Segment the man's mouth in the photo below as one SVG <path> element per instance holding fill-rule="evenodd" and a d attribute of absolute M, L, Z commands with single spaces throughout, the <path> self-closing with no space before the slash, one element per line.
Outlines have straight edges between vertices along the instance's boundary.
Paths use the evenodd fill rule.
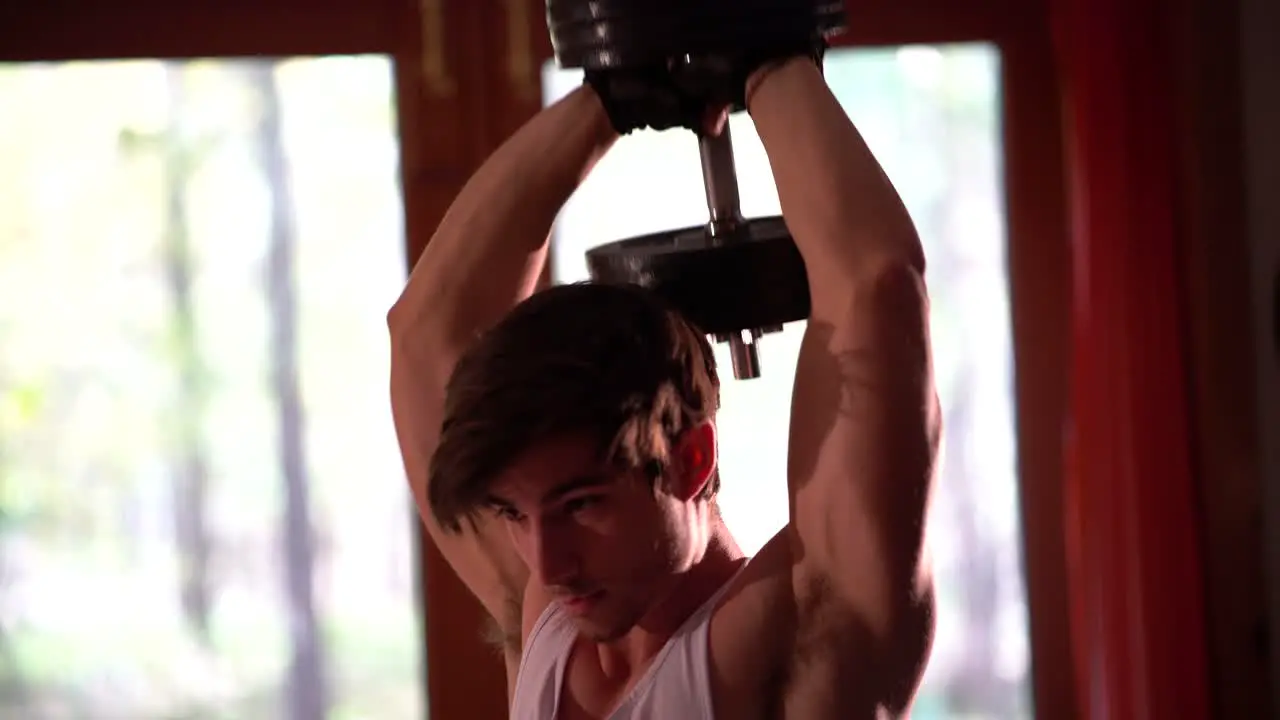
<path fill-rule="evenodd" d="M 578 594 L 564 595 L 559 598 L 559 601 L 565 610 L 574 615 L 582 615 L 588 612 L 597 603 L 604 593 L 600 589 L 592 592 L 584 594 Z"/>

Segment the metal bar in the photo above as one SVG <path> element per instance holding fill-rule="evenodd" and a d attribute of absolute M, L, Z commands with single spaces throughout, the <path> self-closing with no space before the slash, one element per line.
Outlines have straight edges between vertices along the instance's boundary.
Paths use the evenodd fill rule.
<path fill-rule="evenodd" d="M 704 135 L 699 138 L 699 147 L 706 200 L 711 217 L 710 230 L 713 237 L 719 237 L 732 231 L 742 220 L 739 194 L 730 128 L 726 121 L 721 133 L 715 136 Z"/>
<path fill-rule="evenodd" d="M 710 216 L 708 230 L 714 242 L 732 241 L 733 233 L 742 222 L 739 194 L 730 128 L 727 121 L 718 136 L 702 135 L 698 140 L 706 200 Z M 745 329 L 716 339 L 728 342 L 734 376 L 739 379 L 755 378 L 761 376 L 756 340 L 761 333 L 755 329 Z"/>

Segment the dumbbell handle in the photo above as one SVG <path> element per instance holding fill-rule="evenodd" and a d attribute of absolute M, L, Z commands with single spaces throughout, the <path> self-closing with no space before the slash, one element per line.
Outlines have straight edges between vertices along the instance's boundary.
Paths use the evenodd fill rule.
<path fill-rule="evenodd" d="M 722 131 L 718 136 L 702 136 L 699 140 L 700 158 L 707 204 L 710 214 L 710 230 L 713 237 L 730 236 L 742 219 L 732 142 L 729 126 L 726 122 Z"/>
<path fill-rule="evenodd" d="M 699 139 L 700 158 L 707 204 L 710 214 L 709 232 L 713 240 L 732 241 L 733 234 L 742 220 L 732 141 L 729 125 L 726 121 L 721 132 L 716 136 L 702 135 Z M 761 334 L 760 329 L 747 329 L 716 338 L 720 341 L 727 341 L 735 378 L 743 379 L 760 377 L 760 366 L 756 343 Z"/>

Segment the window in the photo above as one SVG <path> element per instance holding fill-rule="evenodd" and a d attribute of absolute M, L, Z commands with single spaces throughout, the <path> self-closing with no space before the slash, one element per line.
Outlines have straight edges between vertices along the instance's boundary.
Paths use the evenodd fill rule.
<path fill-rule="evenodd" d="M 939 592 L 938 634 L 914 718 L 1030 718 L 1027 613 L 1020 553 L 1011 339 L 1002 198 L 998 54 L 986 44 L 830 50 L 824 67 L 830 85 L 899 189 L 920 231 L 928 254 L 935 364 L 946 424 L 944 459 L 930 530 Z M 561 214 L 554 240 L 553 277 L 558 283 L 586 279 L 585 249 L 632 235 L 706 223 L 707 217 L 695 137 L 690 133 L 644 131 L 625 138 L 611 151 Z M 762 378 L 733 381 L 725 346 L 715 348 L 725 379 L 719 421 L 723 478 L 721 504 L 728 525 L 747 552 L 754 552 L 786 522 L 785 456 L 791 390 L 803 322 L 761 339 Z M 731 118 L 743 212 L 750 218 L 781 212 L 766 156 L 748 116 Z M 582 82 L 580 72 L 558 70 L 552 62 L 544 72 L 545 101 L 554 101 Z"/>
<path fill-rule="evenodd" d="M 238 720 L 423 717 L 424 696 L 413 512 L 391 424 L 386 386 L 388 351 L 383 316 L 404 283 L 405 266 L 391 63 L 381 56 L 270 60 L 0 65 L 0 314 L 0 716 L 28 718 L 234 718 Z"/>

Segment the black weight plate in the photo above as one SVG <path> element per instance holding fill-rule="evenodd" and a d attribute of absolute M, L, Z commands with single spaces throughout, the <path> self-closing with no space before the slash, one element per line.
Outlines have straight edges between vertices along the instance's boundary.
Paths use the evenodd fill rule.
<path fill-rule="evenodd" d="M 781 37 L 804 37 L 816 32 L 829 36 L 846 26 L 843 2 L 816 2 L 812 0 L 794 0 L 789 3 L 768 2 L 756 7 L 725 13 L 723 8 L 697 3 L 678 8 L 637 8 L 619 0 L 596 0 L 590 4 L 601 11 L 575 18 L 570 14 L 561 21 L 549 16 L 548 23 L 557 59 L 562 67 L 596 69 L 635 66 L 659 62 L 688 53 L 709 54 L 768 44 Z"/>
<path fill-rule="evenodd" d="M 599 69 L 650 64 L 686 54 L 711 54 L 767 44 L 781 37 L 804 37 L 816 32 L 828 36 L 843 30 L 846 26 L 845 0 L 547 0 L 547 22 L 556 56 L 561 67 Z"/>
<path fill-rule="evenodd" d="M 845 0 L 561 0 L 546 0 L 546 16 L 549 27 L 593 24 L 602 21 L 651 21 L 661 18 L 674 24 L 696 22 L 713 32 L 719 22 L 735 23 L 745 19 L 787 15 L 820 19 L 827 23 L 843 25 L 845 16 Z"/>
<path fill-rule="evenodd" d="M 674 306 L 705 333 L 713 334 L 778 325 L 807 318 L 810 311 L 809 287 L 802 259 L 781 216 L 746 220 L 735 237 L 720 244 L 710 238 L 705 227 L 699 226 L 631 238 L 592 248 L 586 254 L 589 273 L 594 282 L 636 284 L 649 288 Z"/>

